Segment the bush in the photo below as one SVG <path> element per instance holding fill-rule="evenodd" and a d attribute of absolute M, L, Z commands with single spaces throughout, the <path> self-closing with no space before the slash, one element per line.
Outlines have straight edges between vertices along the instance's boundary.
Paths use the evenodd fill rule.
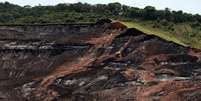
<path fill-rule="evenodd" d="M 170 25 L 169 24 L 167 20 L 165 19 L 164 19 L 160 21 L 161 25 L 166 26 Z"/>

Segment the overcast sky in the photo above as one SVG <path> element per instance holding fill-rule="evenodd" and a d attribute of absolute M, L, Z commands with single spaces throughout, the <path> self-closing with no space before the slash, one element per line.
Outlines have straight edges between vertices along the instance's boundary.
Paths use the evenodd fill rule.
<path fill-rule="evenodd" d="M 126 4 L 126 5 L 138 7 L 143 8 L 148 5 L 150 5 L 156 7 L 158 9 L 163 9 L 167 7 L 172 9 L 173 10 L 183 10 L 183 11 L 195 14 L 197 13 L 201 14 L 201 0 L 0 0 L 0 2 L 8 1 L 9 2 L 21 5 L 21 6 L 28 5 L 32 5 L 32 6 L 41 4 L 42 5 L 54 5 L 60 3 L 69 3 L 82 2 L 86 2 L 92 4 L 102 3 L 103 4 L 113 2 L 120 2 L 122 4 Z"/>

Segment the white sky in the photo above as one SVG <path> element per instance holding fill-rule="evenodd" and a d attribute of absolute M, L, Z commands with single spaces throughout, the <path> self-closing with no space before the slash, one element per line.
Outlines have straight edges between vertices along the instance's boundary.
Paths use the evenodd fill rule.
<path fill-rule="evenodd" d="M 173 10 L 183 10 L 183 11 L 195 14 L 197 13 L 201 14 L 201 0 L 0 0 L 0 2 L 4 2 L 6 1 L 23 6 L 26 5 L 32 5 L 32 6 L 41 4 L 42 5 L 54 5 L 60 3 L 71 3 L 82 2 L 86 2 L 91 4 L 95 4 L 100 3 L 104 4 L 112 2 L 120 2 L 122 4 L 126 4 L 126 5 L 138 7 L 143 8 L 148 5 L 156 7 L 158 9 L 163 9 L 167 7 L 172 9 Z"/>

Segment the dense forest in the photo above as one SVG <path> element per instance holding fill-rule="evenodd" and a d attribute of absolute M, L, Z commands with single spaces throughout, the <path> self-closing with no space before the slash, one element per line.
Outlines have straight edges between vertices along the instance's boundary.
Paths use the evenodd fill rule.
<path fill-rule="evenodd" d="M 152 6 L 148 6 L 143 9 L 138 8 L 134 7 L 130 7 L 125 5 L 122 5 L 119 3 L 102 4 L 92 5 L 86 3 L 64 4 L 60 4 L 53 6 L 42 6 L 40 5 L 32 7 L 28 5 L 23 7 L 7 2 L 3 2 L 5 3 L 0 3 L 0 22 L 1 24 L 10 23 L 62 23 L 83 22 L 93 22 L 97 20 L 97 19 L 108 18 L 130 20 L 154 20 L 162 23 L 171 22 L 175 23 L 190 22 L 194 22 L 194 24 L 199 24 L 201 21 L 201 16 L 197 14 L 195 15 L 189 14 L 182 11 L 171 11 L 168 7 L 164 10 L 157 10 L 153 7 Z"/>

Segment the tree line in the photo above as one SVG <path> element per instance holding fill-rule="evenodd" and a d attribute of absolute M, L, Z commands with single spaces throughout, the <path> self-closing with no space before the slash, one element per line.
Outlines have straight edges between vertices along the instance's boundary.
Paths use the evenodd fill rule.
<path fill-rule="evenodd" d="M 201 22 L 201 16 L 198 14 L 193 15 L 193 14 L 186 13 L 180 10 L 181 11 L 171 11 L 168 7 L 163 10 L 156 10 L 155 7 L 149 6 L 145 7 L 144 9 L 140 9 L 140 8 L 123 5 L 119 3 L 100 4 L 92 5 L 85 3 L 65 4 L 60 4 L 53 6 L 42 6 L 40 5 L 32 7 L 28 5 L 23 7 L 18 5 L 12 4 L 8 2 L 1 2 L 0 5 L 0 24 L 25 23 L 64 23 L 85 22 L 94 22 L 100 19 L 109 18 L 117 19 L 136 20 L 147 20 L 163 22 L 183 23 L 184 22 L 192 22 L 199 25 Z"/>

